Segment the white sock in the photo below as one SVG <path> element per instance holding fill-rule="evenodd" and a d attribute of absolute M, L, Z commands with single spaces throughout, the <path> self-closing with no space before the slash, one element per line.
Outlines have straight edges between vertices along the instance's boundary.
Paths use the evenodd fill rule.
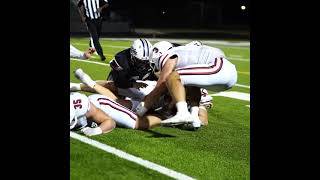
<path fill-rule="evenodd" d="M 198 106 L 194 106 L 190 108 L 192 109 L 190 111 L 192 116 L 196 117 L 197 119 L 198 117 L 199 111 L 199 107 Z"/>
<path fill-rule="evenodd" d="M 70 83 L 70 91 L 80 91 L 81 90 L 80 83 Z"/>
<path fill-rule="evenodd" d="M 188 110 L 187 104 L 186 101 L 180 101 L 176 103 L 177 113 L 177 114 L 182 113 L 189 113 Z"/>

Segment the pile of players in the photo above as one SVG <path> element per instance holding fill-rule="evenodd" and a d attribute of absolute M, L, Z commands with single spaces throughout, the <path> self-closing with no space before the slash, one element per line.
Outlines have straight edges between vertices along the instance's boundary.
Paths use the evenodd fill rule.
<path fill-rule="evenodd" d="M 195 130 L 208 124 L 208 119 L 207 110 L 212 107 L 212 97 L 208 95 L 207 90 L 218 92 L 227 90 L 236 84 L 237 78 L 237 72 L 235 66 L 227 60 L 223 51 L 217 48 L 204 45 L 198 41 L 194 41 L 184 45 L 162 41 L 158 42 L 153 45 L 146 39 L 136 39 L 130 48 L 117 53 L 110 62 L 111 71 L 105 80 L 92 80 L 89 74 L 85 73 L 81 68 L 74 71 L 75 76 L 83 83 L 70 83 L 70 130 L 81 130 L 85 135 L 90 136 L 97 135 L 109 132 L 116 127 L 121 127 L 144 130 L 158 126 L 166 126 L 177 127 L 189 130 Z M 81 91 L 95 93 L 87 97 L 87 96 L 75 91 Z"/>

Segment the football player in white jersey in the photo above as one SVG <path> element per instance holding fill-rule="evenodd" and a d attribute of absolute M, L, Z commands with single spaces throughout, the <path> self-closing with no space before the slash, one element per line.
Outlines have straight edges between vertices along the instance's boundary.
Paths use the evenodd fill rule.
<path fill-rule="evenodd" d="M 237 80 L 237 72 L 235 66 L 227 60 L 222 50 L 212 47 L 204 45 L 199 46 L 197 45 L 192 45 L 175 47 L 171 47 L 166 43 L 164 43 L 159 46 L 155 45 L 150 59 L 154 62 L 156 67 L 160 72 L 160 76 L 155 89 L 150 94 L 146 96 L 145 100 L 139 104 L 137 114 L 142 115 L 158 100 L 162 93 L 168 90 L 173 98 L 176 102 L 177 114 L 171 118 L 165 120 L 165 122 L 172 123 L 183 121 L 197 121 L 193 115 L 198 114 L 199 108 L 196 102 L 200 100 L 200 88 L 205 88 L 209 90 L 218 91 L 226 90 L 234 86 Z M 193 92 L 193 103 L 191 109 L 191 114 L 188 112 L 186 100 L 186 95 L 184 86 L 190 86 Z"/>
<path fill-rule="evenodd" d="M 104 112 L 114 120 L 118 126 L 133 129 L 138 129 L 143 130 L 152 128 L 161 124 L 161 117 L 154 115 L 146 115 L 142 117 L 137 116 L 131 109 L 135 109 L 139 102 L 138 101 L 121 99 L 116 96 L 108 89 L 98 84 L 94 81 L 85 73 L 81 69 L 77 69 L 75 72 L 76 77 L 80 79 L 85 85 L 91 88 L 96 92 L 101 94 L 95 94 L 88 97 L 89 101 Z"/>
<path fill-rule="evenodd" d="M 70 130 L 75 128 L 80 128 L 83 133 L 88 136 L 92 136 L 110 132 L 111 131 L 115 128 L 115 123 L 111 117 L 91 103 L 88 98 L 88 97 L 83 94 L 77 93 L 70 93 Z M 88 123 L 87 119 L 88 120 L 90 120 L 98 124 L 99 124 L 99 126 L 94 128 L 90 127 L 86 127 Z"/>
<path fill-rule="evenodd" d="M 90 59 L 92 55 L 95 51 L 95 49 L 93 48 L 89 48 L 87 51 L 83 52 L 79 50 L 70 44 L 70 56 L 71 58 L 84 59 Z"/>

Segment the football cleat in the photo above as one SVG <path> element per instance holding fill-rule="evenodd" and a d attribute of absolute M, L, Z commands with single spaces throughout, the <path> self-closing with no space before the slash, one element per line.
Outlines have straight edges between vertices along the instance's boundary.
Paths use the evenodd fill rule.
<path fill-rule="evenodd" d="M 161 122 L 162 125 L 177 125 L 189 123 L 193 123 L 194 121 L 194 120 L 193 116 L 189 113 L 184 114 L 180 113 L 181 114 L 176 114 L 176 115 L 172 117 L 162 121 Z"/>
<path fill-rule="evenodd" d="M 180 128 L 184 130 L 196 131 L 197 130 L 201 127 L 201 122 L 199 118 L 194 118 L 194 121 L 191 123 L 186 124 L 182 124 Z"/>
<path fill-rule="evenodd" d="M 96 83 L 96 82 L 92 80 L 90 76 L 83 72 L 83 70 L 79 68 L 80 69 L 78 69 L 74 72 L 76 77 L 83 83 L 88 86 L 92 88 L 93 88 Z"/>

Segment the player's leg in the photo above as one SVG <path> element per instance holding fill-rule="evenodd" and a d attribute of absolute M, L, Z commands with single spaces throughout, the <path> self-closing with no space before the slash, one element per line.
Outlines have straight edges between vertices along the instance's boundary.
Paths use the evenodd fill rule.
<path fill-rule="evenodd" d="M 110 90 L 98 84 L 94 81 L 93 81 L 89 75 L 84 72 L 83 71 L 83 70 L 79 68 L 80 69 L 75 70 L 75 76 L 84 84 L 93 89 L 97 92 L 106 96 L 114 100 L 118 99 Z"/>
<path fill-rule="evenodd" d="M 187 88 L 186 86 L 189 102 L 191 107 L 190 110 L 191 115 L 194 117 L 194 122 L 192 124 L 194 128 L 199 128 L 201 126 L 201 122 L 198 115 L 199 113 L 199 104 L 201 97 L 201 92 L 199 87 L 192 86 L 188 86 Z"/>
<path fill-rule="evenodd" d="M 235 66 L 228 61 L 224 58 L 220 57 L 222 58 L 217 58 L 216 62 L 214 64 L 208 65 L 191 65 L 187 67 L 178 69 L 177 71 L 179 74 L 181 78 L 181 80 L 184 85 L 195 86 L 205 88 L 209 90 L 215 91 L 217 92 L 226 90 L 231 88 L 235 83 L 237 78 Z"/>
<path fill-rule="evenodd" d="M 184 123 L 191 123 L 195 120 L 194 119 L 191 115 L 188 110 L 186 99 L 186 94 L 185 89 L 181 82 L 181 80 L 179 74 L 175 71 L 173 71 L 169 76 L 167 80 L 166 85 L 171 96 L 173 101 L 177 102 L 176 103 L 177 112 L 175 116 L 172 117 L 161 122 L 163 124 L 169 123 L 170 124 L 175 123 L 179 124 Z"/>
<path fill-rule="evenodd" d="M 132 108 L 132 102 L 130 101 L 118 98 L 111 90 L 104 87 L 99 84 L 91 79 L 91 78 L 88 74 L 84 73 L 82 69 L 77 69 L 75 72 L 75 76 L 80 80 L 84 83 L 83 84 L 87 86 L 87 91 L 88 89 L 90 93 L 91 92 L 93 91 L 108 97 L 109 98 L 117 102 L 130 109 Z M 105 85 L 106 85 L 105 81 L 101 81 L 99 82 Z M 80 84 L 80 88 L 81 90 L 81 86 Z M 89 89 L 90 87 L 91 89 L 91 90 Z"/>
<path fill-rule="evenodd" d="M 145 115 L 145 116 L 138 118 L 137 122 L 136 123 L 135 129 L 144 130 L 150 129 L 160 125 L 161 121 L 160 117 L 155 115 Z"/>
<path fill-rule="evenodd" d="M 118 92 L 117 93 L 117 88 L 115 87 L 114 82 L 105 80 L 97 80 L 94 82 L 99 85 L 110 90 L 112 93 L 116 95 Z M 80 87 L 80 90 L 83 91 L 95 93 L 97 93 L 97 91 L 90 87 L 82 83 L 79 83 Z"/>
<path fill-rule="evenodd" d="M 105 112 L 107 114 L 116 122 L 117 126 L 131 129 L 135 129 L 136 122 L 138 118 L 138 116 L 132 111 L 121 104 L 118 103 L 103 95 L 99 94 L 93 94 L 95 95 L 91 95 L 88 97 L 91 103 L 92 103 L 98 108 Z"/>

